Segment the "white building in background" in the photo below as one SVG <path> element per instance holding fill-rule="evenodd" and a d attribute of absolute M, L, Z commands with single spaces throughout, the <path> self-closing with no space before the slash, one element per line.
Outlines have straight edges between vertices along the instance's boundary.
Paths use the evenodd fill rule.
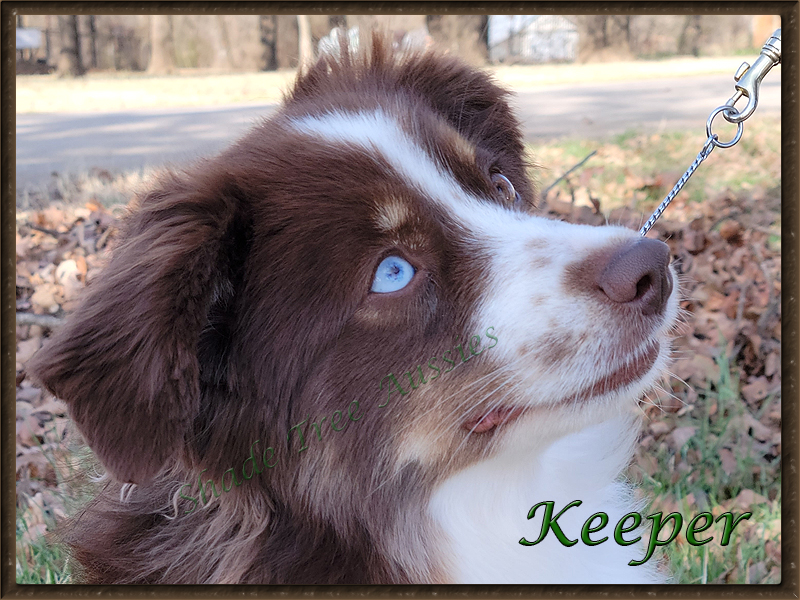
<path fill-rule="evenodd" d="M 41 47 L 42 43 L 42 32 L 36 28 L 24 28 L 16 27 L 16 50 L 32 50 Z"/>
<path fill-rule="evenodd" d="M 495 63 L 529 63 L 570 62 L 575 60 L 577 50 L 578 38 L 577 26 L 566 17 L 554 15 L 491 15 L 489 19 L 488 32 L 489 60 Z"/>

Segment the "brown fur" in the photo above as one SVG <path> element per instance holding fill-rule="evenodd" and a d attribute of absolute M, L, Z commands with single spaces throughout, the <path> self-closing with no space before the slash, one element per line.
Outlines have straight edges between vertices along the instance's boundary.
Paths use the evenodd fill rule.
<path fill-rule="evenodd" d="M 460 243 L 448 218 L 364 152 L 305 141 L 285 123 L 289 117 L 382 107 L 447 166 L 466 189 L 493 197 L 489 172 L 502 171 L 514 184 L 526 207 L 534 202 L 518 126 L 501 91 L 486 76 L 455 59 L 426 53 L 396 60 L 378 37 L 367 54 L 338 63 L 324 59 L 298 79 L 282 110 L 222 154 L 183 173 L 166 175 L 126 220 L 122 241 L 102 276 L 89 286 L 82 305 L 35 359 L 32 369 L 53 393 L 68 402 L 75 422 L 114 480 L 70 523 L 67 535 L 87 583 L 376 583 L 447 582 L 447 560 L 437 552 L 437 534 L 423 510 L 433 485 L 447 472 L 448 451 L 464 442 L 464 432 L 445 424 L 453 406 L 437 406 L 437 400 L 454 395 L 471 374 L 469 364 L 443 377 L 440 388 L 429 387 L 379 410 L 378 380 L 388 373 L 412 370 L 471 334 L 470 316 L 482 283 L 480 254 Z M 219 483 L 227 469 L 241 467 L 255 441 L 275 448 L 278 466 L 223 494 L 204 510 L 173 500 L 183 484 L 194 483 L 189 494 L 196 497 L 198 475 Z M 367 294 L 376 263 L 392 245 L 402 245 L 421 268 L 407 292 L 386 297 Z M 357 399 L 365 417 L 341 431 L 307 429 L 308 450 L 299 453 L 290 429 L 308 417 L 310 423 L 345 408 Z M 382 230 L 377 206 L 382 202 L 401 202 L 412 217 L 391 232 Z M 424 462 L 402 445 L 441 434 L 444 444 Z M 475 460 L 487 447 L 473 436 L 458 461 Z M 122 482 L 138 484 L 125 502 L 119 499 Z"/>

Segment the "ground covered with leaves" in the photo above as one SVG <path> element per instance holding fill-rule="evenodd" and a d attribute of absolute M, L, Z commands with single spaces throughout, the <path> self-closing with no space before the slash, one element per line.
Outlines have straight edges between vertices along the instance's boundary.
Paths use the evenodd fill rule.
<path fill-rule="evenodd" d="M 695 548 L 681 535 L 663 551 L 677 583 L 780 583 L 781 550 L 781 351 L 780 122 L 766 119 L 747 130 L 739 147 L 716 151 L 648 235 L 668 242 L 681 280 L 684 316 L 677 340 L 671 378 L 641 403 L 646 427 L 628 476 L 652 502 L 650 511 L 679 512 L 688 519 L 700 512 L 753 512 L 752 517 L 738 525 L 728 546 L 721 547 L 718 536 L 709 544 Z M 126 210 L 117 200 L 129 198 L 135 188 L 148 185 L 145 177 L 98 172 L 71 179 L 55 177 L 42 198 L 26 199 L 27 205 L 42 207 L 17 212 L 16 260 L 17 346 L 17 575 L 19 583 L 68 582 L 71 575 L 62 549 L 49 538 L 58 523 L 86 497 L 85 472 L 89 459 L 68 419 L 65 405 L 34 385 L 25 375 L 25 364 L 46 337 L 74 307 L 81 290 L 102 268 L 114 244 L 117 220 Z M 594 149 L 598 154 L 548 191 L 539 203 L 542 212 L 554 218 L 591 224 L 620 223 L 637 229 L 695 156 L 704 141 L 701 135 L 674 133 L 643 135 L 632 132 L 604 142 L 561 141 L 533 150 L 538 162 L 550 169 L 537 172 L 543 188 Z"/>

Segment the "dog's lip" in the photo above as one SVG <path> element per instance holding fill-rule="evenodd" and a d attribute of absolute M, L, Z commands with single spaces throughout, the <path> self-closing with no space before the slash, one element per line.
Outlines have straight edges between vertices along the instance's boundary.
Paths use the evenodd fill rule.
<path fill-rule="evenodd" d="M 601 378 L 569 398 L 573 401 L 583 401 L 607 394 L 620 388 L 625 387 L 640 379 L 649 372 L 658 357 L 660 350 L 660 343 L 654 340 L 647 345 L 644 350 L 640 352 L 631 360 L 624 365 Z"/>
<path fill-rule="evenodd" d="M 499 426 L 504 426 L 517 420 L 526 410 L 520 407 L 497 407 L 487 412 L 481 413 L 465 421 L 462 427 L 473 433 L 485 433 Z"/>
<path fill-rule="evenodd" d="M 567 401 L 584 401 L 604 395 L 631 384 L 640 379 L 651 369 L 660 352 L 660 343 L 655 340 L 646 345 L 643 351 L 638 352 L 634 358 L 621 367 L 604 376 L 575 394 L 568 397 Z M 471 417 L 464 422 L 462 427 L 472 433 L 486 433 L 500 426 L 505 426 L 516 421 L 526 412 L 527 408 L 506 406 L 494 408 L 487 412 L 481 412 Z"/>

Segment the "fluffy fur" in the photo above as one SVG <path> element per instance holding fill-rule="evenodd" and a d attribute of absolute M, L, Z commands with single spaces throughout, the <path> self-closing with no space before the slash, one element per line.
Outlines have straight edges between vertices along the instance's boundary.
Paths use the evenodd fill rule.
<path fill-rule="evenodd" d="M 527 511 L 537 502 L 554 500 L 558 510 L 576 498 L 585 501 L 560 521 L 573 538 L 588 515 L 603 509 L 614 520 L 637 507 L 627 486 L 618 480 L 637 438 L 636 400 L 663 372 L 669 351 L 667 332 L 676 316 L 676 296 L 665 261 L 643 274 L 635 270 L 662 250 L 635 244 L 637 233 L 623 228 L 570 225 L 537 217 L 519 128 L 502 91 L 488 76 L 449 56 L 425 53 L 396 57 L 379 36 L 367 50 L 324 58 L 299 78 L 280 111 L 221 154 L 184 172 L 167 175 L 133 209 L 107 270 L 88 287 L 83 304 L 36 358 L 32 369 L 53 393 L 68 402 L 78 427 L 111 476 L 102 493 L 69 523 L 67 537 L 88 583 L 629 583 L 662 581 L 653 563 L 630 567 L 645 551 L 639 546 L 563 547 L 550 537 L 537 547 L 523 547 L 517 540 L 537 538 L 541 519 L 526 520 Z M 497 346 L 405 396 L 378 390 L 381 377 L 409 372 L 492 326 Z M 256 440 L 275 449 L 278 465 L 195 509 L 178 492 L 198 497 L 197 477 L 220 483 L 226 470 L 243 464 Z M 387 255 L 401 255 L 417 269 L 409 286 L 387 295 L 369 292 L 376 267 Z M 340 432 L 304 430 L 309 449 L 300 452 L 291 428 L 347 408 L 356 399 L 364 417 Z M 511 181 L 515 194 L 498 185 L 497 173 Z"/>

